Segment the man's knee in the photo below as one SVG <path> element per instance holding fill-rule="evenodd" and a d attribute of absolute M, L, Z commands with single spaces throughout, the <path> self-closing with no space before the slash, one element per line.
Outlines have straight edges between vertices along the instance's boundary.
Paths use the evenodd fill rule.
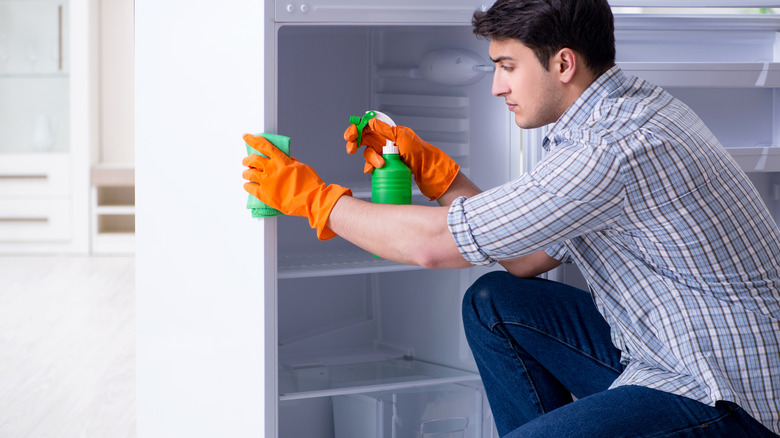
<path fill-rule="evenodd" d="M 475 314 L 480 314 L 479 309 L 490 304 L 494 296 L 502 289 L 499 285 L 505 282 L 504 277 L 511 274 L 501 271 L 492 271 L 482 276 L 473 283 L 467 290 L 463 298 L 463 309 L 464 319 L 467 315 L 471 316 Z"/>
<path fill-rule="evenodd" d="M 504 271 L 492 271 L 482 276 L 473 283 L 466 292 L 463 299 L 462 308 L 464 324 L 479 322 L 489 325 L 489 320 L 495 320 L 500 314 L 503 309 L 511 308 L 518 305 L 518 300 L 526 305 L 531 305 L 534 300 L 528 298 L 528 294 L 537 288 L 541 280 L 536 278 L 526 279 L 516 277 Z"/>

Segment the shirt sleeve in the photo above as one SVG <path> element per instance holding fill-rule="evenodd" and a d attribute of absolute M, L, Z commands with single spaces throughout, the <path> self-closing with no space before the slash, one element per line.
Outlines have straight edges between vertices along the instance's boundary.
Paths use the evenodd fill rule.
<path fill-rule="evenodd" d="M 562 263 L 567 264 L 572 263 L 572 258 L 570 253 L 564 243 L 560 242 L 557 242 L 546 248 L 545 251 L 549 257 L 557 260 Z"/>
<path fill-rule="evenodd" d="M 617 158 L 604 147 L 592 147 L 585 144 L 569 144 L 558 148 L 547 156 L 533 171 L 511 182 L 470 198 L 461 197 L 452 202 L 448 215 L 448 226 L 463 257 L 474 265 L 489 265 L 501 260 L 522 256 L 554 245 L 576 236 L 606 228 L 615 222 L 621 213 L 626 192 Z"/>

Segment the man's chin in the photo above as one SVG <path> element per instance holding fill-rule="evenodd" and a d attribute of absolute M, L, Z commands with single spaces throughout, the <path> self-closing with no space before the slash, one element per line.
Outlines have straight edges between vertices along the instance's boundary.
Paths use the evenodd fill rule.
<path fill-rule="evenodd" d="M 520 119 L 516 117 L 515 120 L 517 126 L 523 129 L 534 129 L 539 127 L 542 126 L 534 123 L 528 122 L 530 121 Z"/>
<path fill-rule="evenodd" d="M 515 117 L 515 122 L 517 126 L 523 129 L 534 129 L 542 127 L 547 125 L 549 123 L 545 123 L 538 121 L 524 119 L 518 116 Z"/>

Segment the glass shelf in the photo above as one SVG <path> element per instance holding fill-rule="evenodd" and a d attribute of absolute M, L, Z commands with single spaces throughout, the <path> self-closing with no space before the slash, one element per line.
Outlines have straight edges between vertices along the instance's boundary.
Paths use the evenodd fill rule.
<path fill-rule="evenodd" d="M 339 364 L 328 366 L 314 366 L 302 368 L 290 368 L 281 370 L 279 374 L 279 400 L 292 400 L 381 391 L 405 388 L 437 385 L 447 383 L 479 381 L 478 374 L 437 365 L 409 358 L 395 358 L 393 359 L 353 364 Z"/>
<path fill-rule="evenodd" d="M 345 252 L 301 254 L 291 255 L 278 255 L 278 279 L 285 279 L 319 277 L 370 273 L 392 272 L 422 269 L 421 267 L 401 264 L 375 257 L 368 252 L 356 250 Z"/>
<path fill-rule="evenodd" d="M 760 146 L 740 148 L 727 148 L 728 151 L 739 165 L 745 172 L 775 172 L 780 171 L 780 146 L 775 145 L 769 146 Z"/>
<path fill-rule="evenodd" d="M 668 87 L 758 87 L 776 88 L 780 86 L 780 62 L 747 62 L 743 63 L 703 62 L 618 62 L 618 64 L 626 73 L 638 76 L 657 85 Z"/>
<path fill-rule="evenodd" d="M 350 189 L 354 197 L 356 198 L 370 201 L 372 194 L 372 190 L 370 182 L 370 177 L 366 175 L 366 179 L 358 182 L 354 181 L 340 181 L 335 183 Z M 428 202 L 428 198 L 425 197 L 413 181 L 412 183 L 412 191 L 413 203 L 416 203 L 418 199 L 422 202 Z"/>
<path fill-rule="evenodd" d="M 741 8 L 745 7 L 744 1 L 736 0 L 614 0 L 609 3 L 614 7 L 693 7 L 710 8 L 714 7 Z M 750 2 L 750 7 L 766 6 L 770 7 L 780 5 L 776 0 L 754 0 Z"/>

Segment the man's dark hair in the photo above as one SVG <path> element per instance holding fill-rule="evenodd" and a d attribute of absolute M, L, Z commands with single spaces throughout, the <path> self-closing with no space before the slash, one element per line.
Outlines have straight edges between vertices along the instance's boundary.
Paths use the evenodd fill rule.
<path fill-rule="evenodd" d="M 550 58 L 562 48 L 568 48 L 577 52 L 582 57 L 586 67 L 598 75 L 615 65 L 614 21 L 611 9 L 606 0 L 498 0 L 491 8 L 484 12 L 479 10 L 475 12 L 472 19 L 473 31 L 476 35 L 497 40 L 516 39 L 534 51 L 544 68 L 548 70 Z"/>

